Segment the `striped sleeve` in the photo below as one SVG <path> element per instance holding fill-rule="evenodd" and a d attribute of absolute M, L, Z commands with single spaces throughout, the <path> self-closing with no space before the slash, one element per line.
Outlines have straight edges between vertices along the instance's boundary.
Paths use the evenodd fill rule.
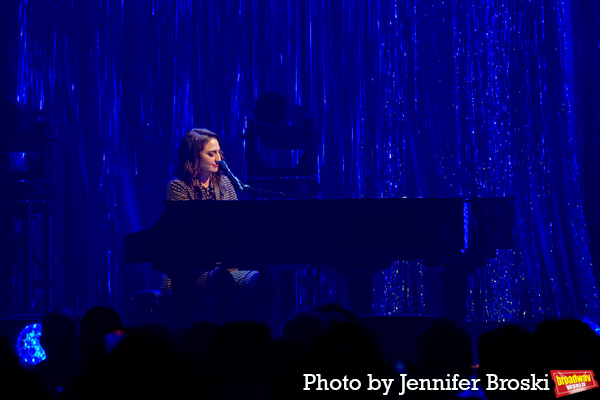
<path fill-rule="evenodd" d="M 167 189 L 167 201 L 181 201 L 192 200 L 194 199 L 191 194 L 188 186 L 181 180 L 176 179 L 169 182 Z"/>
<path fill-rule="evenodd" d="M 222 193 L 221 194 L 221 200 L 238 200 L 235 190 L 231 182 L 227 177 L 223 176 L 221 178 Z"/>

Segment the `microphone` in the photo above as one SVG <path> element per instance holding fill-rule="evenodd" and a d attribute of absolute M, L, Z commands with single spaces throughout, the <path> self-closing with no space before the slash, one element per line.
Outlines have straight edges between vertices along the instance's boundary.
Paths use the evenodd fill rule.
<path fill-rule="evenodd" d="M 229 168 L 227 163 L 224 161 L 219 161 L 218 164 L 219 169 L 231 180 L 236 190 L 240 191 L 238 192 L 243 192 L 246 186 L 236 177 L 233 174 Z"/>

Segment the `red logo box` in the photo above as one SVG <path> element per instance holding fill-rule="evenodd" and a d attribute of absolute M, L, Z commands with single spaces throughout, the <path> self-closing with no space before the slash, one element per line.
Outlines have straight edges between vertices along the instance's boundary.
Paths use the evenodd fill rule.
<path fill-rule="evenodd" d="M 590 370 L 551 370 L 552 378 L 555 384 L 555 393 L 557 398 L 576 393 L 599 387 L 598 383 L 594 377 L 594 372 Z"/>

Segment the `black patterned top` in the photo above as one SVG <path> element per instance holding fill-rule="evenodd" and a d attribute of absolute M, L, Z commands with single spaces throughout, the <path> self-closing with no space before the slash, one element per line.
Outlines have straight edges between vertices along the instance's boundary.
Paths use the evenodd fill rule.
<path fill-rule="evenodd" d="M 211 179 L 208 189 L 201 185 L 193 187 L 188 186 L 185 182 L 179 179 L 175 179 L 169 182 L 167 189 L 167 201 L 174 201 L 199 200 L 237 200 L 237 196 L 234 188 L 230 181 L 227 177 L 223 176 L 221 178 L 221 190 L 215 181 Z"/>
<path fill-rule="evenodd" d="M 194 188 L 199 195 L 202 201 L 203 200 L 216 200 L 216 183 L 215 181 L 211 179 L 208 186 L 204 187 L 203 185 L 195 186 Z"/>

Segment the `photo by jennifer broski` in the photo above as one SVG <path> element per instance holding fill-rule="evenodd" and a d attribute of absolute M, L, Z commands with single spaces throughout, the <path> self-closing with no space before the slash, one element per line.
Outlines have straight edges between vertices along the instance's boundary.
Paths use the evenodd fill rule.
<path fill-rule="evenodd" d="M 555 384 L 555 393 L 557 398 L 596 388 L 599 386 L 594 377 L 594 372 L 590 370 L 551 370 L 552 378 Z"/>

